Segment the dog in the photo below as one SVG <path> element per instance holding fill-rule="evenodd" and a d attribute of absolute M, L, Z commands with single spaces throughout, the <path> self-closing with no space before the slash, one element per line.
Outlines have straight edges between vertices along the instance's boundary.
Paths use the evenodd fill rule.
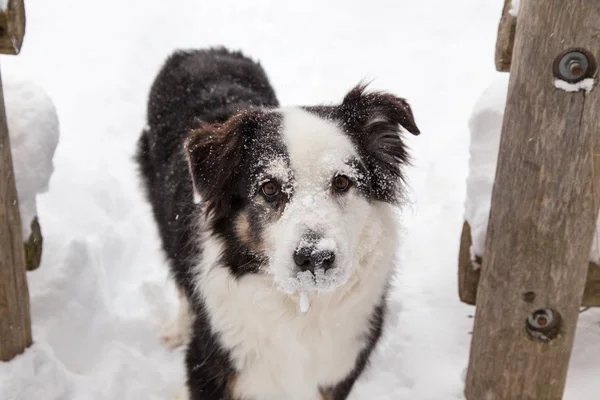
<path fill-rule="evenodd" d="M 369 91 L 363 83 L 350 90 L 339 105 L 281 107 L 261 65 L 241 53 L 221 48 L 188 51 L 176 51 L 166 61 L 152 85 L 148 101 L 147 124 L 139 140 L 136 159 L 173 277 L 181 292 L 181 310 L 165 341 L 169 346 L 186 345 L 187 392 L 191 400 L 346 400 L 380 337 L 385 316 L 387 291 L 394 269 L 398 241 L 395 209 L 403 201 L 405 190 L 403 169 L 410 161 L 402 132 L 420 134 L 408 102 L 389 93 Z"/>

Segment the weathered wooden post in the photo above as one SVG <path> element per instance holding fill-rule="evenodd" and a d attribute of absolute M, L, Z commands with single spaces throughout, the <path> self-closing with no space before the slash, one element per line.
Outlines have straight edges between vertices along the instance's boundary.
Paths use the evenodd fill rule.
<path fill-rule="evenodd" d="M 595 230 L 600 196 L 600 90 L 568 92 L 554 86 L 555 74 L 570 80 L 555 67 L 558 60 L 566 61 L 566 72 L 579 77 L 594 74 L 600 47 L 600 2 L 593 0 L 549 0 L 543 1 L 521 0 L 512 59 L 511 74 L 482 268 L 476 302 L 477 306 L 465 392 L 468 400 L 557 400 L 562 398 L 574 336 L 588 270 L 588 259 Z M 572 49 L 584 54 L 587 65 L 573 56 Z"/>
<path fill-rule="evenodd" d="M 512 0 L 504 0 L 504 5 L 500 22 L 498 28 L 495 56 L 495 63 L 497 71 L 502 72 L 509 72 L 511 64 L 514 43 L 514 39 L 516 31 L 516 17 L 510 13 L 512 5 Z"/>
<path fill-rule="evenodd" d="M 2 88 L 2 82 L 0 77 L 0 361 L 7 361 L 21 353 L 32 344 L 32 339 L 30 319 L 29 299 L 26 276 L 25 258 L 22 237 L 21 224 L 12 161 Z M 6 9 L 0 11 L 0 53 L 7 54 L 18 54 L 23 40 L 25 25 L 25 17 L 23 0 L 8 0 Z"/>

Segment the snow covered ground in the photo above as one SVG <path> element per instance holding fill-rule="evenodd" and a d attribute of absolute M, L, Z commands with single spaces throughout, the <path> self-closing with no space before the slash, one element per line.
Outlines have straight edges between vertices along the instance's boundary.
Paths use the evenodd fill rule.
<path fill-rule="evenodd" d="M 144 120 L 146 96 L 153 77 L 167 54 L 174 48 L 223 44 L 240 49 L 262 61 L 284 105 L 338 100 L 360 79 L 374 79 L 373 88 L 390 90 L 409 99 L 423 135 L 408 139 L 413 150 L 414 166 L 409 172 L 412 202 L 405 210 L 398 288 L 394 290 L 389 328 L 372 366 L 354 390 L 353 399 L 448 400 L 462 398 L 462 375 L 467 363 L 473 309 L 458 302 L 456 279 L 459 238 L 464 214 L 469 141 L 468 120 L 475 101 L 496 76 L 493 61 L 495 37 L 502 2 L 474 0 L 320 1 L 287 2 L 272 0 L 235 1 L 131 0 L 27 0 L 27 35 L 21 55 L 2 58 L 2 72 L 35 82 L 48 92 L 58 111 L 61 130 L 49 192 L 38 197 L 38 209 L 45 242 L 41 268 L 29 275 L 35 347 L 9 364 L 0 364 L 0 398 L 12 400 L 113 399 L 173 399 L 183 381 L 182 354 L 163 349 L 157 339 L 161 327 L 176 310 L 176 293 L 167 275 L 148 204 L 143 201 L 131 156 Z M 595 399 L 600 388 L 600 313 L 591 310 L 582 315 L 565 399 Z"/>

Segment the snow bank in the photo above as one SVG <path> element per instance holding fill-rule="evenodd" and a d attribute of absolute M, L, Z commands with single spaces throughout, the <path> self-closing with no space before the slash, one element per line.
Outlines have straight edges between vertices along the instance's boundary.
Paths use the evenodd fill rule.
<path fill-rule="evenodd" d="M 487 88 L 475 104 L 469 123 L 469 127 L 471 135 L 470 144 L 469 174 L 467 178 L 467 195 L 465 207 L 465 217 L 471 228 L 472 241 L 471 256 L 475 268 L 481 267 L 475 262 L 475 256 L 483 256 L 491 202 L 492 190 L 495 176 L 504 111 L 507 96 L 509 75 L 503 74 Z M 600 224 L 599 224 L 590 254 L 590 261 L 600 264 L 600 248 L 599 244 Z"/>
<path fill-rule="evenodd" d="M 30 232 L 30 225 L 37 212 L 36 196 L 47 191 L 50 177 L 54 169 L 52 160 L 59 140 L 59 125 L 56 110 L 53 103 L 44 90 L 32 83 L 8 76 L 3 81 L 3 85 L 6 113 L 21 216 L 23 238 L 28 239 Z"/>
<path fill-rule="evenodd" d="M 469 174 L 467 178 L 467 193 L 465 209 L 465 217 L 471 228 L 472 241 L 471 254 L 474 266 L 478 266 L 475 262 L 475 256 L 483 254 L 491 201 L 491 197 L 496 167 L 504 110 L 508 87 L 508 74 L 503 74 L 490 86 L 484 92 L 475 104 L 469 123 L 469 127 L 471 134 L 469 150 L 470 155 L 469 162 Z"/>
<path fill-rule="evenodd" d="M 21 356 L 0 366 L 0 400 L 170 399 L 182 389 L 184 375 L 182 352 L 164 349 L 158 339 L 164 323 L 172 318 L 176 297 L 174 285 L 167 277 L 167 272 L 148 204 L 144 201 L 132 158 L 133 140 L 124 142 L 122 135 L 110 136 L 110 127 L 100 125 L 102 113 L 81 101 L 78 93 L 60 113 L 64 133 L 56 157 L 52 157 L 58 141 L 58 120 L 53 106 L 43 91 L 31 84 L 10 79 L 7 73 L 4 88 L 17 186 L 24 221 L 39 212 L 44 232 L 44 250 L 40 268 L 28 274 L 34 346 Z M 67 78 L 58 86 L 63 90 L 71 90 L 79 86 Z M 126 130 L 134 140 L 140 128 Z M 52 173 L 52 183 L 48 192 L 48 181 Z"/>
<path fill-rule="evenodd" d="M 9 363 L 0 363 L 0 392 L 2 400 L 22 400 L 29 399 L 62 400 L 70 398 L 70 394 L 73 387 L 74 376 L 66 371 L 59 361 L 55 358 L 50 348 L 45 345 L 35 344 Z"/>
<path fill-rule="evenodd" d="M 0 363 L 0 400 L 140 399 L 169 400 L 182 389 L 184 372 L 181 351 L 171 352 L 161 346 L 157 338 L 163 322 L 169 320 L 175 296 L 172 284 L 166 280 L 166 272 L 158 257 L 154 267 L 147 263 L 142 271 L 125 270 L 134 263 L 139 264 L 132 253 L 139 250 L 132 239 L 139 235 L 137 228 L 144 227 L 134 215 L 129 215 L 130 221 L 112 222 L 110 229 L 98 224 L 98 234 L 71 240 L 68 232 L 57 233 L 57 229 L 65 229 L 60 216 L 45 216 L 47 250 L 40 269 L 28 274 L 31 297 L 31 311 L 35 344 L 22 355 L 7 363 Z M 157 277 L 154 268 L 159 268 Z"/>

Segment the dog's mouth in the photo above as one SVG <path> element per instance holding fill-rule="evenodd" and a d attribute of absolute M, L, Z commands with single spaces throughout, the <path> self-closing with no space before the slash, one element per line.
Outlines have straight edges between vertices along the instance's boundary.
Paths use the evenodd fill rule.
<path fill-rule="evenodd" d="M 297 273 L 295 278 L 292 278 L 298 286 L 298 291 L 317 292 L 329 292 L 334 290 L 345 283 L 345 281 L 341 275 L 340 268 L 326 269 L 322 267 L 318 267 L 310 271 L 301 271 Z"/>
<path fill-rule="evenodd" d="M 292 272 L 285 276 L 273 274 L 275 285 L 282 291 L 299 301 L 299 307 L 301 312 L 308 312 L 309 296 L 332 292 L 344 286 L 349 279 L 350 263 L 344 263 L 344 268 L 337 266 L 334 268 L 325 268 L 322 266 L 318 266 L 313 269 L 299 270 L 296 266 L 292 267 Z"/>
<path fill-rule="evenodd" d="M 310 299 L 309 295 L 332 292 L 344 286 L 348 280 L 348 276 L 342 276 L 341 271 L 337 268 L 330 270 L 326 270 L 322 268 L 316 268 L 313 273 L 306 271 L 299 272 L 293 283 L 297 285 L 298 304 L 300 312 L 304 313 L 308 312 L 310 305 Z"/>

